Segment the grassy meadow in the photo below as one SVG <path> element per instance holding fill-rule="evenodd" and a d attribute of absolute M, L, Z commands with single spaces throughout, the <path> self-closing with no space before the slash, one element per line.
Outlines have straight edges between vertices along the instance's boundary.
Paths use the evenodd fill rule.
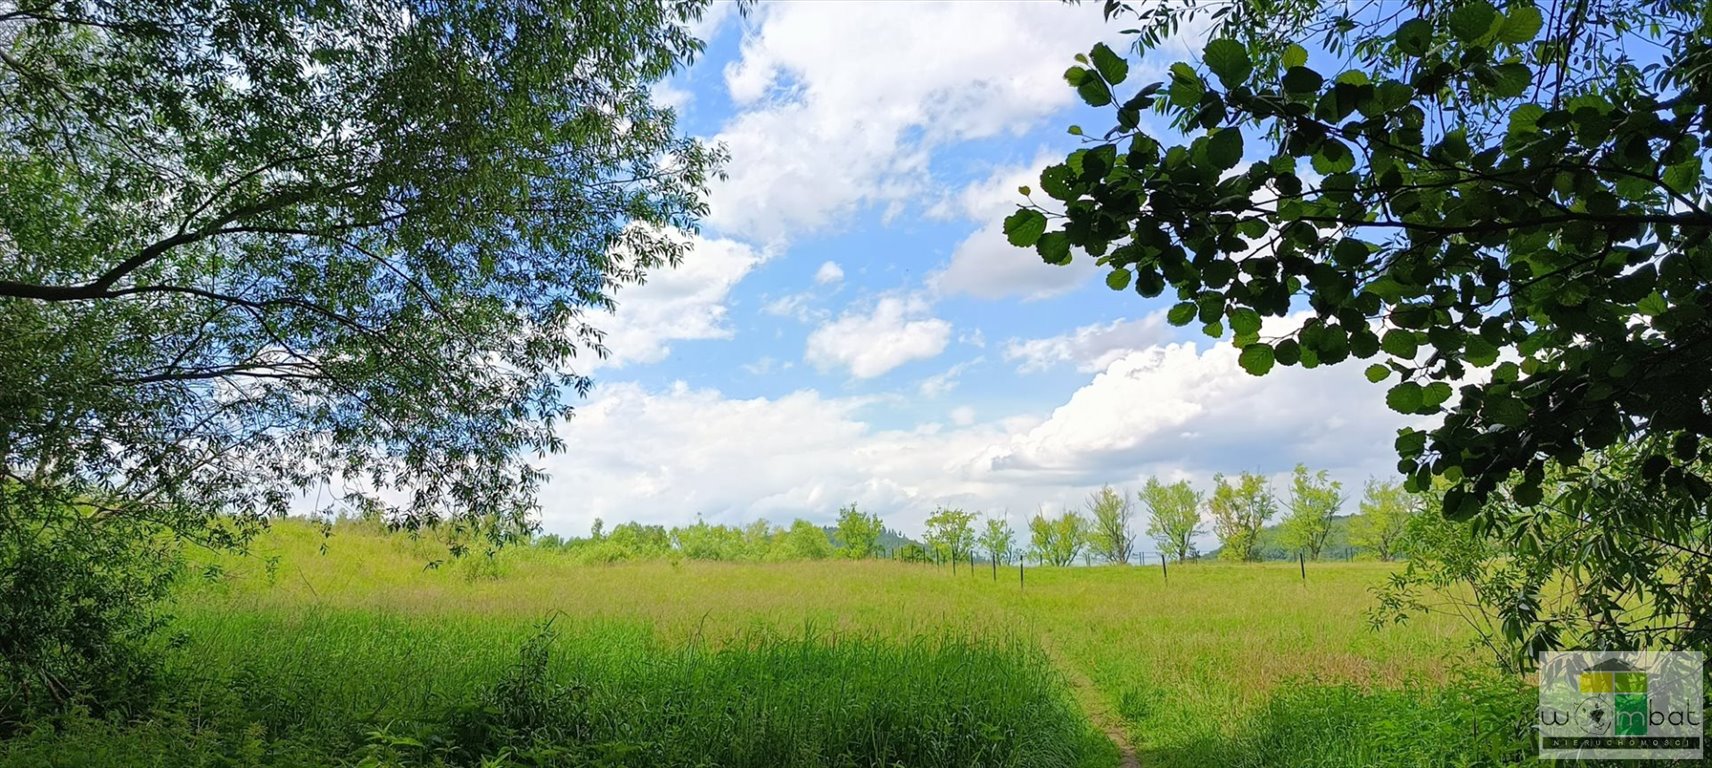
<path fill-rule="evenodd" d="M 1188 564 L 1163 575 L 1157 567 L 1028 568 L 1022 585 L 1015 567 L 959 569 L 878 560 L 743 564 L 691 561 L 581 565 L 552 550 L 523 547 L 451 561 L 434 542 L 342 529 L 326 540 L 313 526 L 287 521 L 259 540 L 249 556 L 205 557 L 178 595 L 166 653 L 170 716 L 85 720 L 0 745 L 0 765 L 397 766 L 466 765 L 786 766 L 968 766 L 1459 765 L 1519 762 L 1532 746 L 1515 722 L 1530 713 L 1532 689 L 1462 672 L 1463 628 L 1435 616 L 1376 630 L 1366 620 L 1370 592 L 1394 567 L 1379 563 L 1310 564 L 1305 582 L 1294 564 Z"/>

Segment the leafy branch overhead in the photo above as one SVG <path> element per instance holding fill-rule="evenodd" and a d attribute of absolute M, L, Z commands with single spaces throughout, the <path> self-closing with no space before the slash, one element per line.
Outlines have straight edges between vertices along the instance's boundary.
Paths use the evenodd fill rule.
<path fill-rule="evenodd" d="M 1313 367 L 1363 358 L 1369 381 L 1390 383 L 1385 402 L 1402 414 L 1443 416 L 1431 431 L 1403 430 L 1397 439 L 1401 470 L 1419 490 L 1436 475 L 1452 481 L 1446 512 L 1466 518 L 1513 473 L 1522 477 L 1516 498 L 1534 500 L 1548 463 L 1569 463 L 1633 434 L 1668 435 L 1670 448 L 1646 460 L 1646 476 L 1704 500 L 1712 488 L 1692 467 L 1711 432 L 1712 308 L 1712 224 L 1704 184 L 1712 119 L 1712 17 L 1670 2 L 1607 3 L 1595 19 L 1565 8 L 1466 0 L 1445 7 L 1379 5 L 1353 16 L 1345 8 L 1298 1 L 1270 7 L 1197 4 L 1139 11 L 1108 2 L 1108 14 L 1131 12 L 1143 19 L 1137 48 L 1156 43 L 1187 19 L 1206 15 L 1217 31 L 1197 64 L 1173 63 L 1166 81 L 1128 88 L 1129 66 L 1114 50 L 1098 44 L 1064 74 L 1085 103 L 1115 113 L 1114 125 L 1079 148 L 1041 173 L 1038 193 L 1004 221 L 1008 239 L 1053 264 L 1067 264 L 1078 250 L 1108 269 L 1109 286 L 1151 298 L 1171 293 L 1170 322 L 1233 338 L 1246 371 L 1262 376 L 1279 365 Z M 1648 59 L 1630 59 L 1614 41 L 1647 41 Z M 1177 145 L 1153 135 L 1161 121 L 1190 138 Z"/>
<path fill-rule="evenodd" d="M 527 529 L 543 474 L 533 461 L 565 446 L 557 430 L 573 394 L 589 387 L 587 356 L 605 354 L 594 314 L 615 307 L 615 288 L 682 259 L 724 153 L 684 136 L 671 109 L 655 103 L 649 87 L 700 53 L 691 28 L 706 2 L 423 3 L 407 0 L 301 3 L 124 1 L 95 3 L 10 3 L 0 6 L 0 467 L 0 486 L 27 487 L 46 504 L 89 503 L 200 538 L 217 537 L 221 515 L 281 514 L 304 491 L 413 527 L 450 519 L 490 534 Z"/>

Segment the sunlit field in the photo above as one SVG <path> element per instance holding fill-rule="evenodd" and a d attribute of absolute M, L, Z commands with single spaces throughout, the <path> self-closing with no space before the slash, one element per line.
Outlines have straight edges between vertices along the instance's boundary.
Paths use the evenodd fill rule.
<path fill-rule="evenodd" d="M 509 764 L 712 765 L 1112 765 L 1137 759 L 1144 765 L 1447 764 L 1481 745 L 1512 755 L 1526 696 L 1497 682 L 1459 678 L 1463 630 L 1451 620 L 1426 616 L 1401 626 L 1369 627 L 1370 591 L 1394 566 L 1377 563 L 1310 564 L 1303 580 L 1296 565 L 1187 564 L 1164 574 L 1156 567 L 957 569 L 887 561 L 732 564 L 692 561 L 580 566 L 556 551 L 522 548 L 452 561 L 432 542 L 343 530 L 326 539 L 310 525 L 286 523 L 259 541 L 250 556 L 203 560 L 177 603 L 172 669 L 198 701 L 188 724 L 160 724 L 154 733 L 77 737 L 86 745 L 119 743 L 134 755 L 160 749 L 158 764 L 178 764 L 185 730 L 205 726 L 194 747 L 212 755 L 242 746 L 256 764 L 434 765 L 481 757 Z M 70 750 L 45 738 L 13 747 L 11 765 L 54 753 L 71 765 Z M 1479 708 L 1497 706 L 1480 733 Z"/>

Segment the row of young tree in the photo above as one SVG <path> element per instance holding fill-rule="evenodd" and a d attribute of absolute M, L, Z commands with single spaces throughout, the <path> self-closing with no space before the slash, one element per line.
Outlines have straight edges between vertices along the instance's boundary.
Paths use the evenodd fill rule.
<path fill-rule="evenodd" d="M 1315 560 L 1325 554 L 1336 519 L 1342 514 L 1347 500 L 1342 483 L 1329 478 L 1328 472 L 1296 466 L 1287 493 L 1280 497 L 1265 475 L 1243 472 L 1234 478 L 1215 474 L 1211 494 L 1201 492 L 1186 480 L 1167 483 L 1151 477 L 1135 495 L 1106 486 L 1089 496 L 1082 511 L 1067 508 L 1054 517 L 1040 511 L 1027 522 L 1028 546 L 1021 547 L 1007 519 L 988 516 L 978 534 L 975 529 L 977 515 L 957 509 L 939 509 L 926 521 L 925 544 L 935 560 L 965 560 L 980 554 L 1002 564 L 1023 556 L 1042 564 L 1065 566 L 1080 558 L 1085 562 L 1132 563 L 1138 555 L 1136 525 L 1164 557 L 1181 561 L 1200 557 L 1196 541 L 1210 531 L 1218 538 L 1220 559 L 1247 561 L 1261 560 L 1261 532 L 1281 512 L 1277 543 L 1285 550 Z M 1381 561 L 1400 558 L 1409 522 L 1423 506 L 1398 483 L 1369 480 L 1355 514 L 1349 520 L 1349 544 Z"/>
<path fill-rule="evenodd" d="M 1298 464 L 1285 495 L 1278 494 L 1264 475 L 1244 472 L 1233 478 L 1215 474 L 1211 493 L 1203 493 L 1186 480 L 1166 483 L 1152 477 L 1134 494 L 1107 486 L 1090 495 L 1082 510 L 1066 509 L 1054 517 L 1040 511 L 1028 521 L 1024 542 L 1007 518 L 948 507 L 937 508 L 926 520 L 919 544 L 887 528 L 881 518 L 852 504 L 841 509 L 835 526 L 824 527 L 800 518 L 783 527 L 762 519 L 740 526 L 697 522 L 680 528 L 629 522 L 607 529 L 599 519 L 588 537 L 541 536 L 536 544 L 568 551 L 587 563 L 670 558 L 741 562 L 885 558 L 942 563 L 982 559 L 1007 565 L 1022 557 L 1046 565 L 1134 562 L 1139 554 L 1137 526 L 1163 557 L 1180 561 L 1201 557 L 1196 541 L 1210 532 L 1218 538 L 1220 559 L 1246 561 L 1261 560 L 1261 532 L 1279 515 L 1277 546 L 1313 560 L 1322 557 L 1347 500 L 1342 483 Z M 1422 507 L 1399 483 L 1370 480 L 1348 526 L 1349 545 L 1381 561 L 1399 558 L 1408 522 Z"/>

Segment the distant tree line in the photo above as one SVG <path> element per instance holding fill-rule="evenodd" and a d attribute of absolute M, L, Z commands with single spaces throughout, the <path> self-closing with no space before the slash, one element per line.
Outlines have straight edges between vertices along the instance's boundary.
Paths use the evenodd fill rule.
<path fill-rule="evenodd" d="M 1330 479 L 1328 473 L 1297 465 L 1285 494 L 1280 496 L 1264 475 L 1244 472 L 1233 478 L 1215 474 L 1211 493 L 1198 492 L 1187 479 L 1169 483 L 1150 477 L 1135 495 L 1106 485 L 1089 496 L 1082 510 L 1066 509 L 1053 516 L 1042 510 L 1028 520 L 1023 542 L 1006 515 L 985 515 L 953 507 L 938 507 L 926 518 L 919 542 L 886 527 L 882 519 L 851 504 L 841 509 L 835 526 L 824 527 L 800 518 L 783 527 L 761 519 L 741 526 L 709 523 L 703 520 L 679 528 L 630 522 L 607 529 L 599 519 L 588 537 L 539 536 L 536 545 L 566 550 L 589 563 L 672 558 L 740 562 L 886 558 L 939 564 L 982 561 L 1007 565 L 1022 559 L 1053 566 L 1137 561 L 1139 530 L 1164 558 L 1181 561 L 1208 557 L 1197 549 L 1197 539 L 1210 531 L 1218 540 L 1217 558 L 1236 562 L 1299 556 L 1316 560 L 1335 550 L 1383 560 L 1401 558 L 1409 522 L 1424 507 L 1398 483 L 1370 480 L 1353 514 L 1343 514 L 1348 499 L 1341 482 Z"/>
<path fill-rule="evenodd" d="M 885 527 L 878 515 L 862 512 L 853 503 L 841 509 L 836 526 L 827 528 L 800 518 L 785 526 L 777 526 L 766 520 L 757 520 L 741 526 L 708 523 L 700 519 L 691 525 L 674 527 L 628 522 L 607 529 L 603 520 L 597 519 L 588 537 L 565 537 L 549 534 L 535 538 L 536 546 L 565 550 L 587 563 L 676 558 L 734 562 L 773 562 L 840 558 L 859 559 L 899 555 L 899 550 L 912 544 L 906 537 Z"/>

